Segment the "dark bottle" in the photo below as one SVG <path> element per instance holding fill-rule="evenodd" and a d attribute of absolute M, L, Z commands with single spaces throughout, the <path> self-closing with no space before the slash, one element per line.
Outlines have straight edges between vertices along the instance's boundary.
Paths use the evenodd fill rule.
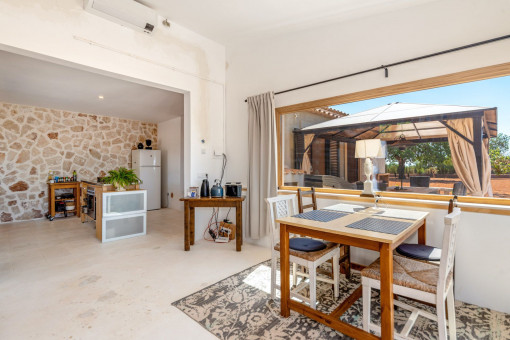
<path fill-rule="evenodd" d="M 73 170 L 73 181 L 77 181 L 77 174 L 76 170 Z"/>
<path fill-rule="evenodd" d="M 203 180 L 201 188 L 200 195 L 202 197 L 209 197 L 209 187 L 208 176 L 206 173 L 206 179 Z"/>

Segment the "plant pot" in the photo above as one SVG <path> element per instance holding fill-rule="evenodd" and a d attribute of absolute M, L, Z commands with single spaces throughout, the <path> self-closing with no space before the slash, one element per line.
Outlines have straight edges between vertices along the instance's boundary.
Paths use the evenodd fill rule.
<path fill-rule="evenodd" d="M 122 186 L 115 182 L 113 183 L 112 183 L 115 189 L 115 191 L 124 191 L 126 190 L 125 187 Z"/>

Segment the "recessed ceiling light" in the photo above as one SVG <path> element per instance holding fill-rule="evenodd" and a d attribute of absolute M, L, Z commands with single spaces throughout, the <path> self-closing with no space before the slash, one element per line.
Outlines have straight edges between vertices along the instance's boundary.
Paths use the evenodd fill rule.
<path fill-rule="evenodd" d="M 104 99 L 104 96 L 103 95 L 99 95 L 98 98 L 100 99 Z"/>

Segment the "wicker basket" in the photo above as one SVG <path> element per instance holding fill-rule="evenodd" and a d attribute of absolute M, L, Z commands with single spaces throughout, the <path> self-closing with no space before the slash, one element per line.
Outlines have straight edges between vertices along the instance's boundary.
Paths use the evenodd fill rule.
<path fill-rule="evenodd" d="M 220 221 L 220 227 L 224 227 L 230 229 L 231 231 L 229 236 L 229 240 L 233 240 L 235 239 L 236 231 L 236 225 L 235 225 L 231 223 L 226 223 L 222 221 L 221 223 Z"/>

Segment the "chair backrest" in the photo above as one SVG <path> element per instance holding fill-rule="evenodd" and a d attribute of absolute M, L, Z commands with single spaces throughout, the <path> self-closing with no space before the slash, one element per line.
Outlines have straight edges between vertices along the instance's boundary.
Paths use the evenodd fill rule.
<path fill-rule="evenodd" d="M 445 228 L 444 226 L 443 236 L 441 260 L 440 261 L 439 273 L 438 290 L 441 291 L 437 293 L 445 293 L 446 285 L 448 277 L 453 270 L 455 253 L 456 247 L 456 234 L 457 228 L 460 218 L 461 211 L 459 207 L 455 207 L 452 212 L 445 216 L 444 220 Z"/>
<path fill-rule="evenodd" d="M 306 191 L 302 191 L 299 187 L 297 193 L 298 209 L 299 213 L 303 213 L 304 209 L 313 208 L 313 210 L 317 210 L 317 202 L 315 188 L 311 186 L 311 190 Z M 312 200 L 312 203 L 307 205 L 303 205 L 303 197 L 306 196 L 311 196 Z"/>
<path fill-rule="evenodd" d="M 455 182 L 453 187 L 452 194 L 454 195 L 461 196 L 465 196 L 467 190 L 463 182 Z"/>
<path fill-rule="evenodd" d="M 272 248 L 279 242 L 280 235 L 279 234 L 279 224 L 277 224 L 275 220 L 281 218 L 295 215 L 297 210 L 296 207 L 296 194 L 290 195 L 282 195 L 270 198 L 265 199 L 268 206 L 269 213 L 270 219 Z"/>

